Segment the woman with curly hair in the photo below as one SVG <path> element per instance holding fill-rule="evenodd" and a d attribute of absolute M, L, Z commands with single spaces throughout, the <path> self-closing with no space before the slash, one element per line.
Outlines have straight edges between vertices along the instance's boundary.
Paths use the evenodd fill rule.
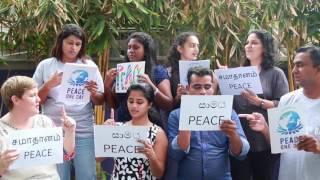
<path fill-rule="evenodd" d="M 184 86 L 180 84 L 179 79 L 179 61 L 181 60 L 188 61 L 192 61 L 197 60 L 199 52 L 199 41 L 196 33 L 192 32 L 181 32 L 183 33 L 179 34 L 170 48 L 168 55 L 168 70 L 170 78 L 171 92 L 174 98 L 174 107 L 179 107 L 180 105 L 180 101 L 181 95 L 182 95 L 186 94 L 186 90 Z"/>
<path fill-rule="evenodd" d="M 128 37 L 127 44 L 127 52 L 125 58 L 125 62 L 132 62 L 145 61 L 145 74 L 139 76 L 139 81 L 149 84 L 153 89 L 155 93 L 155 108 L 152 109 L 155 115 L 164 127 L 166 119 L 160 116 L 160 111 L 170 111 L 172 108 L 172 95 L 170 89 L 170 83 L 167 71 L 162 65 L 157 65 L 156 50 L 154 41 L 151 36 L 146 33 L 142 32 L 134 32 Z M 128 97 L 127 93 L 120 94 L 115 92 L 114 84 L 117 73 L 116 68 L 112 68 L 108 70 L 105 76 L 105 98 L 109 106 L 116 109 L 116 121 L 123 122 L 130 121 L 131 117 L 128 111 L 127 102 Z"/>
<path fill-rule="evenodd" d="M 243 91 L 240 95 L 234 97 L 234 108 L 238 114 L 250 114 L 253 112 L 258 112 L 262 114 L 267 121 L 267 109 L 277 107 L 280 97 L 289 91 L 287 79 L 283 71 L 279 68 L 274 66 L 274 62 L 278 57 L 279 50 L 272 36 L 269 32 L 262 30 L 254 30 L 249 33 L 244 47 L 245 55 L 245 60 L 243 66 L 257 66 L 262 86 L 263 93 L 258 95 L 248 90 Z M 270 145 L 266 140 L 261 133 L 257 133 L 250 128 L 247 120 L 239 115 L 243 129 L 250 144 L 250 150 L 246 158 L 242 162 L 231 157 L 231 168 L 232 178 L 235 180 L 243 180 L 247 179 L 258 180 L 264 180 L 277 179 L 278 175 L 279 163 L 280 157 L 277 153 L 276 155 L 270 153 Z M 221 68 L 220 64 L 217 65 Z"/>

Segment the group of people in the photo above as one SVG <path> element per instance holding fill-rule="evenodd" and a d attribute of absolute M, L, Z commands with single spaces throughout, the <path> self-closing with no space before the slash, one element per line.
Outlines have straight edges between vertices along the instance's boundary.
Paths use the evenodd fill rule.
<path fill-rule="evenodd" d="M 288 83 L 284 71 L 274 66 L 279 50 L 271 34 L 263 30 L 256 30 L 249 33 L 244 46 L 244 66 L 257 66 L 263 91 L 263 94 L 256 94 L 249 90 L 245 90 L 239 95 L 234 96 L 232 116 L 220 125 L 220 131 L 193 131 L 179 130 L 180 104 L 182 95 L 219 95 L 218 81 L 212 70 L 202 67 L 189 68 L 187 76 L 188 86 L 183 86 L 179 81 L 179 60 L 197 61 L 199 53 L 199 42 L 196 32 L 182 32 L 175 40 L 168 53 L 168 63 L 162 66 L 157 62 L 155 42 L 150 35 L 142 32 L 132 33 L 128 38 L 125 62 L 145 61 L 145 74 L 138 76 L 139 84 L 131 85 L 126 93 L 115 93 L 116 68 L 112 68 L 107 71 L 104 80 L 97 70 L 96 80 L 86 82 L 86 88 L 90 93 L 90 102 L 76 105 L 60 102 L 58 97 L 62 76 L 62 71 L 65 63 L 96 65 L 86 54 L 86 39 L 84 31 L 76 24 L 67 24 L 59 34 L 51 53 L 52 57 L 44 60 L 39 63 L 32 78 L 17 76 L 9 78 L 1 87 L 2 100 L 10 111 L 0 119 L 0 179 L 56 179 L 69 180 L 72 166 L 77 180 L 96 180 L 96 171 L 93 128 L 94 124 L 93 105 L 104 105 L 113 109 L 106 121 L 106 125 L 149 126 L 148 138 L 140 141 L 144 147 L 139 149 L 147 158 L 114 158 L 113 179 L 177 179 L 204 180 L 221 179 L 258 180 L 297 179 L 313 180 L 318 178 L 320 174 L 317 169 L 319 163 L 320 141 L 317 133 L 320 128 L 320 61 L 320 47 L 308 46 L 299 48 L 294 59 L 293 75 L 296 83 L 302 88 L 289 93 Z M 54 126 L 63 127 L 65 160 L 62 164 L 14 170 L 8 170 L 9 166 L 18 158 L 19 153 L 6 147 L 5 140 L 11 131 Z M 310 133 L 300 137 L 298 147 L 300 151 L 280 154 L 271 154 L 267 109 L 294 103 L 299 103 L 304 106 L 308 106 L 308 116 L 307 123 Z M 221 64 L 217 61 L 218 68 L 228 68 Z M 42 116 L 39 114 L 40 103 Z"/>

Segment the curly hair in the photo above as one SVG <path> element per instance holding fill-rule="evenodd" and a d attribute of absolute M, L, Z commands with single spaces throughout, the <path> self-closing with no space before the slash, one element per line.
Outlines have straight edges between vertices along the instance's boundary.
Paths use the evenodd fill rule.
<path fill-rule="evenodd" d="M 167 58 L 168 59 L 167 66 L 170 67 L 171 67 L 171 75 L 170 79 L 171 91 L 174 97 L 176 96 L 176 92 L 177 86 L 179 82 L 179 60 L 181 59 L 181 55 L 179 51 L 177 50 L 178 46 L 183 46 L 186 42 L 190 36 L 194 36 L 198 38 L 198 37 L 197 33 L 193 32 L 181 32 L 176 38 L 174 42 L 170 48 L 169 51 Z"/>
<path fill-rule="evenodd" d="M 265 70 L 273 67 L 275 62 L 279 56 L 279 49 L 277 44 L 270 33 L 264 30 L 254 30 L 249 32 L 248 36 L 254 33 L 261 42 L 264 50 L 263 55 L 262 63 L 261 64 L 261 68 Z M 249 59 L 244 55 L 244 61 L 243 66 L 250 66 L 251 64 Z"/>
<path fill-rule="evenodd" d="M 154 41 L 150 35 L 146 33 L 142 32 L 134 32 L 129 36 L 127 40 L 127 45 L 131 39 L 135 39 L 136 40 L 143 45 L 144 49 L 144 60 L 146 64 L 145 65 L 145 73 L 149 75 L 150 79 L 154 82 L 154 69 L 157 64 L 156 49 Z M 130 62 L 127 52 L 125 55 L 125 62 Z"/>

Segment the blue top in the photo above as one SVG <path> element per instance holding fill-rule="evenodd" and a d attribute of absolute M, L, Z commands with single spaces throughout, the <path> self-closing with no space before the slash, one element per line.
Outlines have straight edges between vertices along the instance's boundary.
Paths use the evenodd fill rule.
<path fill-rule="evenodd" d="M 117 109 L 116 110 L 116 121 L 122 122 L 126 122 L 132 119 L 131 118 L 127 106 L 127 100 L 128 98 L 127 93 L 117 93 L 117 96 L 119 105 Z M 160 65 L 157 65 L 154 70 L 154 75 L 155 85 L 157 86 L 164 80 L 169 78 L 167 70 L 164 66 Z"/>
<path fill-rule="evenodd" d="M 227 137 L 224 132 L 220 131 L 192 131 L 190 145 L 187 151 L 181 150 L 177 143 L 177 137 L 179 129 L 180 108 L 171 112 L 169 116 L 168 123 L 169 151 L 169 156 L 178 162 L 178 180 L 186 180 L 184 179 L 192 180 L 231 180 L 231 177 L 229 161 L 229 154 L 233 155 L 229 148 L 229 142 Z M 236 122 L 237 126 L 237 131 L 240 136 L 242 143 L 242 150 L 240 155 L 234 157 L 240 159 L 245 158 L 248 152 L 250 147 L 248 142 L 245 136 L 237 115 L 233 110 L 231 119 Z"/>

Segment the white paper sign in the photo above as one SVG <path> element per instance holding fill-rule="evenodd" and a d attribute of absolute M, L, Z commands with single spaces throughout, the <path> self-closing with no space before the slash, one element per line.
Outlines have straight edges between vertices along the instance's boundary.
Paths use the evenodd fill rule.
<path fill-rule="evenodd" d="M 210 68 L 210 60 L 205 60 L 189 61 L 184 61 L 180 60 L 179 63 L 179 70 L 180 84 L 181 84 L 185 86 L 189 85 L 188 84 L 187 77 L 188 70 L 192 67 L 200 66 L 203 67 L 211 69 Z"/>
<path fill-rule="evenodd" d="M 16 149 L 19 153 L 19 158 L 13 162 L 9 168 L 10 170 L 15 169 L 29 167 L 34 166 L 54 164 L 61 163 L 63 162 L 63 144 L 62 127 L 57 127 L 55 128 L 38 128 L 34 129 L 13 131 L 8 135 L 7 142 L 9 149 Z"/>
<path fill-rule="evenodd" d="M 233 99 L 233 96 L 223 95 L 220 96 L 216 95 L 209 96 L 197 95 L 183 95 L 181 98 L 181 105 L 179 125 L 179 130 L 203 131 L 220 130 L 220 124 L 225 120 L 231 119 Z"/>
<path fill-rule="evenodd" d="M 303 106 L 293 105 L 284 106 L 277 108 L 268 109 L 269 130 L 270 134 L 271 148 L 272 153 L 279 153 L 291 151 L 295 151 L 297 145 L 299 141 L 298 137 L 306 134 L 307 130 L 306 131 L 305 115 L 304 113 L 305 111 Z"/>
<path fill-rule="evenodd" d="M 145 158 L 146 156 L 142 153 L 138 153 L 138 147 L 143 147 L 143 144 L 138 142 L 137 140 L 140 139 L 146 140 L 148 136 L 148 132 L 150 129 L 150 127 L 144 126 L 117 126 L 99 125 L 95 125 L 94 128 L 95 155 L 97 157 L 128 157 Z"/>
<path fill-rule="evenodd" d="M 138 79 L 137 75 L 140 75 L 145 73 L 145 61 L 140 61 L 142 62 L 133 62 L 123 63 L 117 64 L 117 68 L 116 85 L 116 93 L 126 93 L 128 88 L 130 87 L 130 85 L 138 83 Z"/>
<path fill-rule="evenodd" d="M 90 100 L 90 93 L 85 87 L 87 81 L 94 80 L 96 79 L 97 67 L 83 64 L 70 63 L 66 63 L 63 69 L 63 75 L 61 84 L 59 92 L 59 101 L 64 103 L 65 104 L 87 104 Z"/>
<path fill-rule="evenodd" d="M 243 90 L 248 89 L 252 91 L 256 94 L 261 94 L 263 93 L 261 84 L 258 71 L 256 66 L 249 66 L 247 67 L 230 68 L 226 69 L 217 69 L 216 68 L 215 73 L 218 78 L 219 86 L 222 95 L 239 95 Z"/>

